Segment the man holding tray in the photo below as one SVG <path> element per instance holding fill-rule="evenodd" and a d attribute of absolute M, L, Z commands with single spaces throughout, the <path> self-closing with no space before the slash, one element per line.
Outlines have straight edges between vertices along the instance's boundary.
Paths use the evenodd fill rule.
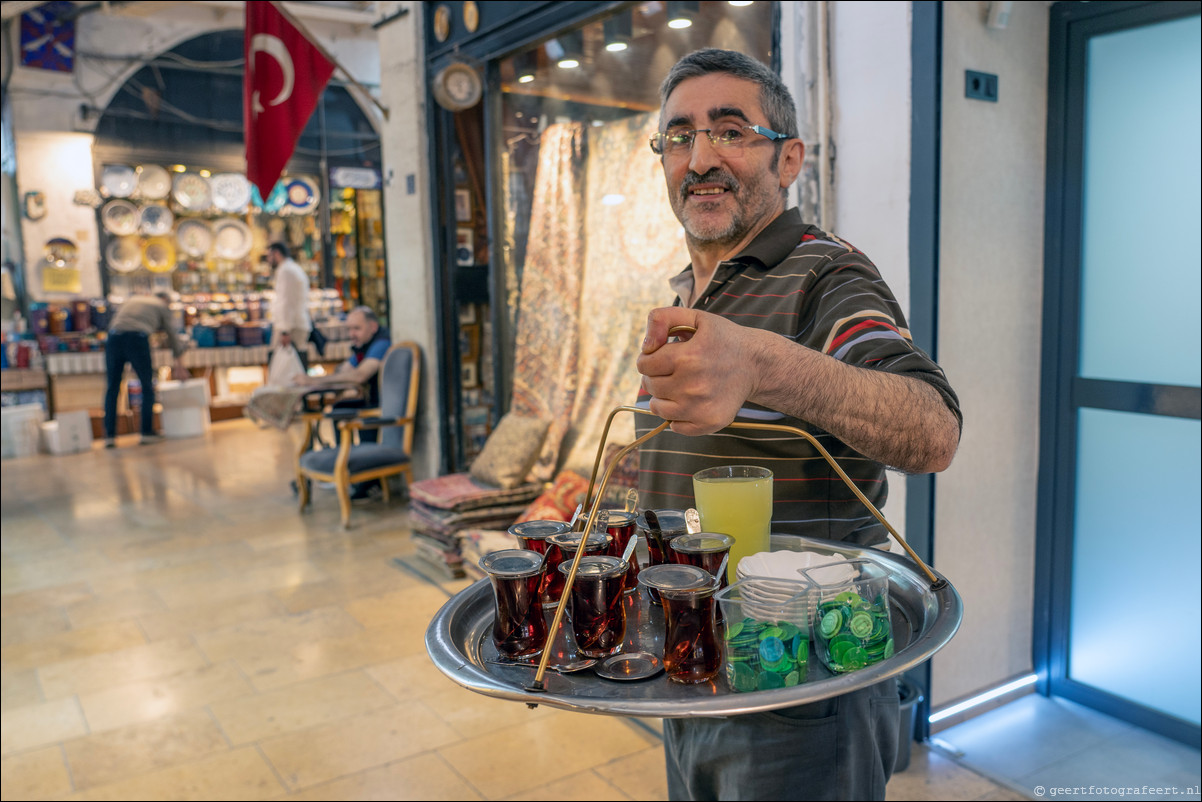
<path fill-rule="evenodd" d="M 844 542 L 860 547 L 885 545 L 888 534 L 805 440 L 764 430 L 721 430 L 735 420 L 770 422 L 802 428 L 816 436 L 878 509 L 887 497 L 886 466 L 909 473 L 940 472 L 949 466 L 958 445 L 962 420 L 956 396 L 939 366 L 913 344 L 901 309 L 869 259 L 851 245 L 801 220 L 799 210 L 785 208 L 787 190 L 801 172 L 804 146 L 798 138 L 794 101 L 777 75 L 754 59 L 732 51 L 702 50 L 679 60 L 661 86 L 660 130 L 650 145 L 661 156 L 670 202 L 685 231 L 692 264 L 669 282 L 679 298 L 672 307 L 652 310 L 638 367 L 644 379 L 638 403 L 673 426 L 643 447 L 640 457 L 640 504 L 647 508 L 679 508 L 692 505 L 692 473 L 712 466 L 747 463 L 770 468 L 774 475 L 773 531 Z M 664 730 L 669 793 L 672 799 L 883 799 L 898 747 L 898 698 L 894 679 L 835 698 L 787 709 L 727 718 L 666 719 Z M 655 417 L 639 414 L 635 425 L 640 436 L 659 423 Z M 670 340 L 669 328 L 690 325 L 697 333 Z"/>

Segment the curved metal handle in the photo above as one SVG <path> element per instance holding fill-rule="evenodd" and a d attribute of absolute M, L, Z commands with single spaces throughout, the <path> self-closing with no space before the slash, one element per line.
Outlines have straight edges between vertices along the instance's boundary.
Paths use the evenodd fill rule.
<path fill-rule="evenodd" d="M 777 424 L 733 422 L 726 428 L 774 431 L 794 434 L 810 443 L 826 461 L 858 499 L 898 542 L 931 583 L 930 590 L 937 591 L 948 582 L 936 576 L 933 572 L 854 483 L 828 451 L 809 433 L 799 428 Z M 611 410 L 604 427 L 586 494 L 585 505 L 590 510 L 583 532 L 590 533 L 598 515 L 601 498 L 615 468 L 624 456 L 671 425 L 671 421 L 665 421 L 618 452 L 604 473 L 594 499 L 593 490 L 611 425 L 615 416 L 622 411 L 652 415 L 649 411 L 629 406 L 621 406 Z M 539 669 L 529 690 L 536 691 L 546 690 L 542 681 L 549 661 L 554 635 L 560 624 L 568 595 L 573 586 L 579 561 L 586 550 L 582 547 L 578 549 L 565 582 L 563 593 L 558 603 L 550 632 L 539 663 Z M 697 331 L 693 326 L 676 326 L 669 330 L 669 335 Z"/>

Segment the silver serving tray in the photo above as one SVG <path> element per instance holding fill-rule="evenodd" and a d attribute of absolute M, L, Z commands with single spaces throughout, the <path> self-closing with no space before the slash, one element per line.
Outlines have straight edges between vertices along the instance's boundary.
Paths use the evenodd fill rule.
<path fill-rule="evenodd" d="M 740 715 L 799 705 L 841 695 L 898 675 L 926 661 L 950 640 L 960 625 L 963 610 L 960 597 L 949 582 L 933 592 L 927 579 L 908 559 L 873 549 L 844 546 L 821 540 L 773 534 L 772 550 L 804 550 L 850 558 L 869 556 L 891 570 L 890 604 L 896 651 L 890 659 L 845 675 L 831 674 L 812 653 L 807 681 L 794 687 L 742 693 L 730 691 L 722 673 L 709 683 L 689 686 L 671 682 L 663 674 L 638 682 L 616 682 L 603 679 L 590 670 L 562 674 L 548 670 L 544 676 L 545 692 L 528 691 L 536 672 L 533 667 L 496 664 L 498 656 L 490 636 L 494 612 L 492 592 L 488 579 L 478 581 L 449 600 L 431 621 L 426 633 L 426 650 L 437 667 L 455 683 L 483 695 L 535 705 L 540 704 L 581 712 L 607 715 L 664 718 Z M 656 632 L 654 615 L 646 615 L 640 635 L 645 645 L 662 639 L 662 630 Z"/>

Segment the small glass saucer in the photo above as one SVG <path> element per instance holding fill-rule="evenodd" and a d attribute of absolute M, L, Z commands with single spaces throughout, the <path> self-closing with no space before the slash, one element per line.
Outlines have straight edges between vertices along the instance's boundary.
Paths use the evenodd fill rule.
<path fill-rule="evenodd" d="M 662 661 L 654 655 L 645 652 L 618 653 L 605 659 L 594 667 L 594 672 L 602 678 L 618 681 L 634 681 L 650 678 L 660 673 L 663 669 Z"/>

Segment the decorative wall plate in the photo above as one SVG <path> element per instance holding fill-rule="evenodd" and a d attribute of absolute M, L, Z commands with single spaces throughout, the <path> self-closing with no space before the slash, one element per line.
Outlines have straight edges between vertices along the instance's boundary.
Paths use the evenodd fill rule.
<path fill-rule="evenodd" d="M 206 211 L 212 206 L 213 200 L 211 187 L 208 179 L 196 173 L 185 173 L 176 174 L 173 184 L 173 197 L 185 210 L 197 212 Z"/>
<path fill-rule="evenodd" d="M 107 232 L 119 236 L 131 235 L 137 233 L 140 222 L 140 212 L 137 206 L 127 200 L 117 199 L 108 202 L 104 207 L 101 214 L 103 226 Z"/>
<path fill-rule="evenodd" d="M 169 237 L 153 237 L 146 240 L 142 246 L 142 262 L 151 272 L 162 273 L 170 272 L 176 268 L 174 245 Z"/>
<path fill-rule="evenodd" d="M 174 222 L 174 215 L 165 204 L 155 203 L 142 207 L 141 212 L 140 232 L 147 236 L 162 236 L 170 233 Z"/>
<path fill-rule="evenodd" d="M 166 169 L 158 165 L 143 165 L 138 168 L 137 190 L 140 196 L 145 199 L 152 200 L 164 200 L 171 192 L 171 177 Z"/>
<path fill-rule="evenodd" d="M 312 212 L 317 206 L 320 197 L 318 189 L 312 181 L 302 177 L 296 177 L 285 181 L 285 190 L 287 201 L 287 211 L 292 214 L 306 214 Z"/>
<path fill-rule="evenodd" d="M 250 229 L 242 220 L 232 219 L 225 219 L 215 224 L 213 231 L 214 251 L 219 258 L 229 260 L 240 260 L 249 254 L 253 244 L 253 237 Z"/>
<path fill-rule="evenodd" d="M 109 268 L 117 272 L 128 273 L 137 270 L 141 263 L 141 240 L 135 236 L 124 236 L 110 240 L 106 248 L 106 260 Z"/>
<path fill-rule="evenodd" d="M 178 224 L 176 232 L 176 241 L 183 254 L 190 258 L 201 258 L 207 255 L 213 244 L 213 234 L 206 222 L 196 219 L 185 219 Z"/>
<path fill-rule="evenodd" d="M 106 197 L 126 198 L 132 195 L 137 185 L 137 174 L 133 168 L 127 165 L 119 164 L 104 165 L 101 176 L 100 189 Z"/>
<path fill-rule="evenodd" d="M 251 185 L 244 175 L 237 173 L 223 173 L 212 176 L 210 183 L 213 195 L 213 205 L 221 211 L 235 213 L 244 211 L 251 200 Z"/>
<path fill-rule="evenodd" d="M 458 112 L 475 106 L 481 100 L 483 87 L 480 75 L 474 68 L 462 62 L 453 62 L 442 69 L 433 77 L 432 88 L 434 96 L 439 105 L 451 111 Z"/>

